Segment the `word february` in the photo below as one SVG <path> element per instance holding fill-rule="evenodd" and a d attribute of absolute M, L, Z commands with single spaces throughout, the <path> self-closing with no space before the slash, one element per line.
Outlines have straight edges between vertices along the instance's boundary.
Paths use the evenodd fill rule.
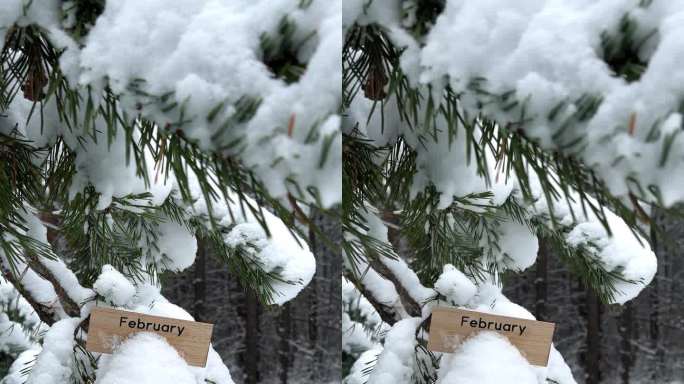
<path fill-rule="evenodd" d="M 153 315 L 110 308 L 96 307 L 90 312 L 89 329 L 86 342 L 86 349 L 92 352 L 111 353 L 127 338 L 137 333 L 148 332 L 162 336 L 170 345 L 176 349 L 181 357 L 186 360 L 189 365 L 204 367 L 206 364 L 213 327 L 211 324 Z"/>
<path fill-rule="evenodd" d="M 182 336 L 185 326 L 180 326 L 165 324 L 161 324 L 154 322 L 144 322 L 138 317 L 136 321 L 128 321 L 128 316 L 121 316 L 119 322 L 120 327 L 124 326 L 128 326 L 130 328 L 148 331 L 152 330 L 158 332 L 170 333 L 175 334 L 175 330 L 177 330 L 177 336 Z"/>
<path fill-rule="evenodd" d="M 432 351 L 450 353 L 455 351 L 467 339 L 481 332 L 494 332 L 507 338 L 510 343 L 515 346 L 532 365 L 547 366 L 555 325 L 551 323 L 527 319 L 504 316 L 458 308 L 444 307 L 437 307 L 432 310 L 429 333 L 428 349 Z"/>
<path fill-rule="evenodd" d="M 506 323 L 502 323 L 495 321 L 486 321 L 480 317 L 476 320 L 471 320 L 470 316 L 463 315 L 461 319 L 461 325 L 468 324 L 470 327 L 475 328 L 508 332 L 512 332 L 515 333 L 517 328 L 519 331 L 519 336 L 522 336 L 527 328 L 527 326 L 523 325 Z"/>

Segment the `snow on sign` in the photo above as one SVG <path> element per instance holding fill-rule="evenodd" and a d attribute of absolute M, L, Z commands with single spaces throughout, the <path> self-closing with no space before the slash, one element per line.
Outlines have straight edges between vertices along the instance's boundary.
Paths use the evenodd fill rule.
<path fill-rule="evenodd" d="M 189 365 L 202 367 L 206 365 L 209 347 L 213 328 L 213 324 L 189 321 L 165 317 L 148 315 L 140 313 L 107 308 L 96 307 L 92 311 L 90 316 L 88 336 L 86 344 L 86 349 L 92 352 L 107 353 L 112 353 L 113 349 L 127 337 L 140 332 L 148 332 L 157 334 L 165 338 L 178 352 L 180 356 L 186 360 Z"/>
<path fill-rule="evenodd" d="M 492 331 L 506 337 L 532 365 L 547 366 L 555 325 L 551 323 L 518 318 L 495 315 L 486 313 L 454 308 L 438 307 L 433 310 L 429 334 L 428 349 L 438 352 L 454 352 L 457 348 L 467 337 L 483 331 Z"/>

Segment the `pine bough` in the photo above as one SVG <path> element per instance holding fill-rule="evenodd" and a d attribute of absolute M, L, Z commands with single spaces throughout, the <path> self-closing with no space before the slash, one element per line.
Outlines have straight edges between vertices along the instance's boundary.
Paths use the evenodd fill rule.
<path fill-rule="evenodd" d="M 84 349 L 90 309 L 99 305 L 191 320 L 192 316 L 160 295 L 160 275 L 185 269 L 193 264 L 199 241 L 210 245 L 238 280 L 267 304 L 281 304 L 295 297 L 312 279 L 316 262 L 300 234 L 310 209 L 324 210 L 340 203 L 341 158 L 340 103 L 341 4 L 316 0 L 250 1 L 196 1 L 12 0 L 0 2 L 0 268 L 3 276 L 0 288 L 0 354 L 16 358 L 2 384 L 77 383 L 232 383 L 229 371 L 212 348 L 206 368 L 190 368 L 164 340 L 146 334 L 129 339 L 112 355 L 93 354 Z"/>
<path fill-rule="evenodd" d="M 344 2 L 343 95 L 343 184 L 345 277 L 343 283 L 343 347 L 347 383 L 575 383 L 570 370 L 554 347 L 547 368 L 533 367 L 505 339 L 486 333 L 466 341 L 453 355 L 427 351 L 430 311 L 437 305 L 457 306 L 491 313 L 534 319 L 530 312 L 507 299 L 500 291 L 505 277 L 534 265 L 540 240 L 553 245 L 554 254 L 606 303 L 621 304 L 634 298 L 652 280 L 658 265 L 644 235 L 650 223 L 650 205 L 672 208 L 683 201 L 681 174 L 684 146 L 682 131 L 683 71 L 681 67 L 684 5 L 681 1 L 555 1 L 361 0 Z"/>

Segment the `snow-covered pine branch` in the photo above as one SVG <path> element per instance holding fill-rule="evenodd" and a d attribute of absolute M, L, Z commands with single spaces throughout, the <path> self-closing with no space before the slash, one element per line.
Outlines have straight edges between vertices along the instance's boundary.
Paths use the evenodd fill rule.
<path fill-rule="evenodd" d="M 504 340 L 485 336 L 471 340 L 450 357 L 426 350 L 426 329 L 431 308 L 438 303 L 532 319 L 532 315 L 500 294 L 503 273 L 527 270 L 535 261 L 540 237 L 553 244 L 555 253 L 605 302 L 622 304 L 636 296 L 654 278 L 657 260 L 642 234 L 650 219 L 646 202 L 667 206 L 677 202 L 678 179 L 669 177 L 680 160 L 678 96 L 683 92 L 667 84 L 668 92 L 660 92 L 666 71 L 660 65 L 677 56 L 675 20 L 684 8 L 677 2 L 655 5 L 650 2 L 622 1 L 600 3 L 546 1 L 542 2 L 382 1 L 346 1 L 343 20 L 346 35 L 343 55 L 344 141 L 345 215 L 344 219 L 346 278 L 392 331 L 366 340 L 352 327 L 350 345 L 365 345 L 366 351 L 348 348 L 347 357 L 359 360 L 349 368 L 347 382 L 449 383 L 455 377 L 470 383 L 575 382 L 568 368 L 554 348 L 548 370 L 533 368 Z M 495 359 L 498 369 L 489 369 L 482 362 Z M 349 325 L 364 320 L 349 312 Z M 613 23 L 606 24 L 605 13 Z"/>
<path fill-rule="evenodd" d="M 626 198 L 631 194 L 640 199 L 668 206 L 684 200 L 678 172 L 682 162 L 681 111 L 682 88 L 680 78 L 684 75 L 678 63 L 684 49 L 679 43 L 682 32 L 680 20 L 684 11 L 684 5 L 678 1 L 667 2 L 632 0 L 602 2 L 580 1 L 468 2 L 454 1 L 397 1 L 349 1 L 345 6 L 344 24 L 349 31 L 373 28 L 381 32 L 392 48 L 396 67 L 388 69 L 384 84 L 394 96 L 405 87 L 430 87 L 431 94 L 422 95 L 423 104 L 433 103 L 428 115 L 440 114 L 439 106 L 449 107 L 443 93 L 447 90 L 458 96 L 459 103 L 470 117 L 480 114 L 497 122 L 502 129 L 519 132 L 545 149 L 577 157 L 595 173 L 612 195 Z M 401 109 L 410 115 L 411 103 L 401 99 Z"/>
<path fill-rule="evenodd" d="M 54 343 L 62 344 L 67 334 L 72 346 L 82 345 L 83 337 L 79 332 L 87 330 L 86 319 L 93 304 L 110 305 L 153 314 L 191 319 L 186 312 L 170 303 L 160 295 L 156 276 L 166 270 L 180 271 L 193 264 L 197 246 L 196 234 L 213 244 L 220 256 L 243 284 L 252 289 L 268 304 L 281 304 L 295 297 L 299 291 L 309 283 L 315 270 L 315 262 L 306 244 L 296 233 L 270 212 L 262 212 L 267 232 L 251 210 L 261 209 L 252 198 L 245 196 L 241 202 L 234 193 L 225 197 L 215 194 L 210 203 L 206 200 L 194 174 L 189 178 L 192 197 L 189 204 L 181 198 L 174 175 L 161 172 L 157 183 L 146 189 L 141 183 L 139 193 L 111 199 L 105 207 L 99 207 L 103 195 L 94 193 L 91 183 L 64 205 L 61 210 L 47 211 L 46 222 L 42 221 L 40 211 L 26 204 L 21 211 L 21 225 L 11 231 L 31 240 L 32 245 L 39 246 L 42 254 L 25 247 L 9 232 L 3 233 L 3 245 L 19 252 L 12 258 L 0 250 L 3 274 L 34 308 L 46 325 L 59 328 L 59 332 L 50 330 L 42 340 L 43 346 L 35 366 L 29 370 L 28 382 L 40 383 L 40 377 L 85 378 L 103 374 L 89 353 L 80 348 L 74 361 L 72 347 L 57 353 L 46 347 L 52 333 L 61 332 Z M 223 365 L 213 351 L 207 372 L 215 371 Z M 128 177 L 118 181 L 134 189 L 137 178 L 131 169 Z M 218 383 L 231 379 L 224 366 L 212 380 Z M 54 358 L 62 367 L 58 373 L 51 368 L 55 363 Z M 203 382 L 205 373 L 197 373 L 197 382 Z M 142 375 L 156 373 L 153 366 L 149 371 L 136 373 Z M 13 338 L 17 329 L 2 336 Z M 88 286 L 93 290 L 82 287 L 77 276 Z M 50 361 L 43 370 L 41 362 L 46 359 Z M 26 364 L 25 359 L 18 359 L 16 364 Z M 12 367 L 18 374 L 24 369 Z M 143 376 L 131 376 L 132 382 Z M 82 172 L 79 177 L 86 178 L 88 173 Z M 165 342 L 149 340 L 162 346 Z"/>
<path fill-rule="evenodd" d="M 159 127 L 157 135 L 176 136 L 220 157 L 231 157 L 253 173 L 271 195 L 280 198 L 289 194 L 305 202 L 329 207 L 340 201 L 340 168 L 339 101 L 341 34 L 339 2 L 289 0 L 274 2 L 230 1 L 182 1 L 169 4 L 163 1 L 92 2 L 83 0 L 34 2 L 23 0 L 12 0 L 1 4 L 0 41 L 4 42 L 1 104 L 9 119 L 2 124 L 8 127 L 25 123 L 36 101 L 39 105 L 23 134 L 39 146 L 53 144 L 57 138 L 66 134 L 85 136 L 103 128 L 96 126 L 98 116 L 103 118 L 109 133 L 119 124 L 128 129 L 138 119 L 152 121 Z"/>
<path fill-rule="evenodd" d="M 468 276 L 452 265 L 446 263 L 431 289 L 424 286 L 418 276 L 401 257 L 395 254 L 395 259 L 375 255 L 376 261 L 363 266 L 361 275 L 352 276 L 363 289 L 359 291 L 349 281 L 344 283 L 345 311 L 343 318 L 343 342 L 345 354 L 358 360 L 350 369 L 345 383 L 383 383 L 389 381 L 403 383 L 426 382 L 449 383 L 452 374 L 475 383 L 544 383 L 548 379 L 560 383 L 575 383 L 569 369 L 558 352 L 553 347 L 548 368 L 533 367 L 504 339 L 485 335 L 472 339 L 452 355 L 433 354 L 425 349 L 427 338 L 425 330 L 432 308 L 439 305 L 457 306 L 500 315 L 534 319 L 531 313 L 507 299 L 501 292 L 500 275 L 487 276 L 484 280 L 478 276 Z M 611 220 L 611 227 L 617 229 L 612 237 L 607 236 L 603 227 L 594 217 L 574 222 L 566 217 L 563 224 L 573 227 L 563 240 L 567 247 L 583 247 L 591 242 L 594 246 L 587 247 L 588 257 L 605 271 L 611 272 L 620 271 L 612 289 L 612 301 L 622 303 L 632 298 L 649 283 L 655 273 L 655 257 L 646 244 L 642 245 L 618 218 Z M 537 238 L 532 227 L 516 222 L 510 217 L 498 230 L 497 250 L 484 251 L 478 262 L 483 264 L 498 263 L 497 270 L 522 271 L 533 264 L 537 253 Z M 387 228 L 377 216 L 367 215 L 368 232 L 379 241 L 387 242 Z M 420 306 L 419 313 L 411 315 L 405 310 L 407 301 Z M 378 315 L 386 307 L 399 309 L 393 312 L 393 319 Z M 593 238 L 576 240 L 578 233 L 586 233 L 586 228 Z M 497 370 L 492 370 L 486 361 L 497 361 Z M 579 257 L 571 248 L 568 258 Z M 389 325 L 393 328 L 387 334 L 383 333 Z M 370 355 L 379 356 L 376 363 Z M 420 261 L 413 259 L 414 264 L 420 266 Z M 406 292 L 404 298 L 396 292 Z"/>
<path fill-rule="evenodd" d="M 16 359 L 2 384 L 72 382 L 120 383 L 125 382 L 233 383 L 229 372 L 213 348 L 206 368 L 190 368 L 164 340 L 147 336 L 133 337 L 108 357 L 85 351 L 89 311 L 95 306 L 112 306 L 147 313 L 188 319 L 192 316 L 160 295 L 160 274 L 184 270 L 194 263 L 199 240 L 211 247 L 239 282 L 267 304 L 280 305 L 294 298 L 312 279 L 316 263 L 301 233 L 304 226 L 312 226 L 306 215 L 310 208 L 327 209 L 341 202 L 339 104 L 341 22 L 339 2 L 286 0 L 282 1 L 165 1 L 11 0 L 0 3 L 0 266 L 3 278 L 2 306 L 14 299 L 20 307 L 0 319 L 0 352 Z M 133 370 L 130 363 L 143 355 L 149 363 Z"/>

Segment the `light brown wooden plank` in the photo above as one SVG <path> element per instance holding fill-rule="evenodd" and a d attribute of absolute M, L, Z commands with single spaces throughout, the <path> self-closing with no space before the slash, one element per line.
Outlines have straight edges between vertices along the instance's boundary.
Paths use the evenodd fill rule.
<path fill-rule="evenodd" d="M 93 352 L 106 353 L 112 353 L 113 349 L 127 337 L 140 332 L 148 332 L 157 334 L 164 337 L 190 365 L 205 367 L 213 328 L 213 324 L 189 321 L 165 317 L 155 316 L 109 308 L 96 307 L 91 311 L 88 336 L 86 343 L 86 349 Z M 148 327 L 148 323 L 153 324 L 158 324 L 159 331 L 154 331 L 154 325 Z M 130 327 L 129 321 L 135 322 L 135 328 Z M 143 324 L 143 329 L 139 329 L 139 324 Z M 170 330 L 164 333 L 163 329 Z"/>
<path fill-rule="evenodd" d="M 495 315 L 455 308 L 439 307 L 433 309 L 428 344 L 428 349 L 439 352 L 454 352 L 463 341 L 473 335 L 483 331 L 492 331 L 508 338 L 511 343 L 519 349 L 521 353 L 532 365 L 547 366 L 555 325 L 552 323 Z M 504 331 L 505 324 L 509 324 L 513 331 Z M 496 330 L 496 325 L 489 322 L 501 324 L 501 330 Z M 477 326 L 473 327 L 470 321 L 477 321 Z M 487 328 L 479 328 L 485 322 Z M 521 326 L 525 328 L 521 335 Z"/>

